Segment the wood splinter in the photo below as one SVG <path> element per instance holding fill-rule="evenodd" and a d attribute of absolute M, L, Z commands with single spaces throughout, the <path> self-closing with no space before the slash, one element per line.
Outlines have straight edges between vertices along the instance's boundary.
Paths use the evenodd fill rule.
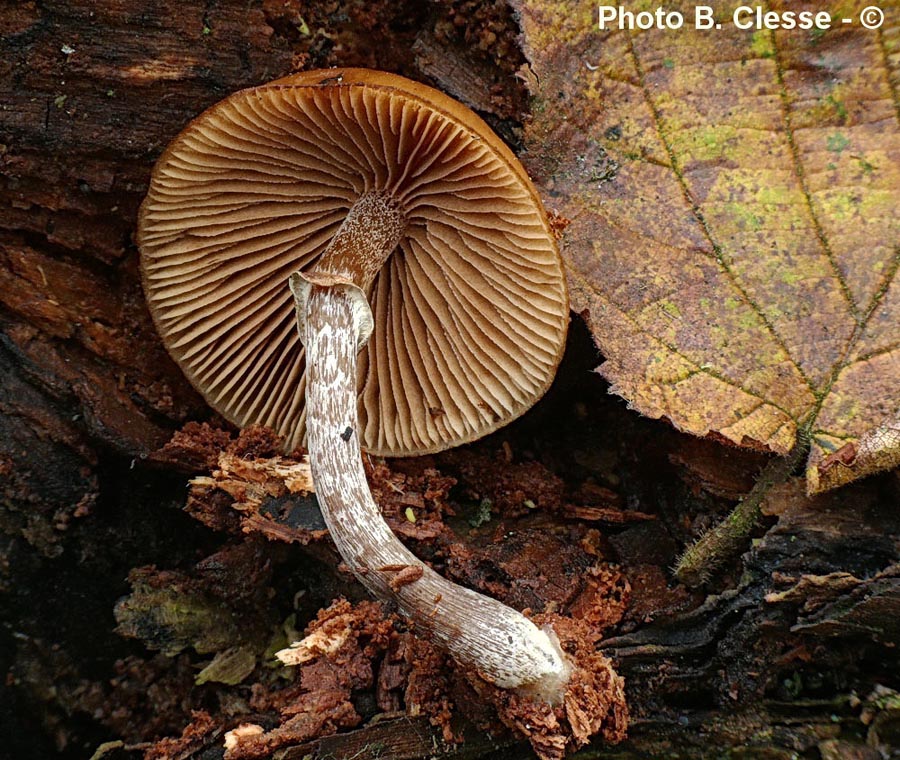
<path fill-rule="evenodd" d="M 379 568 L 383 571 L 394 573 L 388 582 L 393 591 L 397 591 L 402 587 L 420 580 L 424 574 L 424 568 L 420 565 L 407 565 L 403 566 L 393 566 L 386 568 Z"/>

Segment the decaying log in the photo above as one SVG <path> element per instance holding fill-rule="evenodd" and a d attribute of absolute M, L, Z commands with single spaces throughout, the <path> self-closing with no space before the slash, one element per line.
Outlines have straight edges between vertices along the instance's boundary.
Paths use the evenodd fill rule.
<path fill-rule="evenodd" d="M 187 475 L 158 452 L 186 420 L 209 420 L 228 437 L 164 352 L 143 302 L 132 232 L 153 160 L 194 114 L 234 90 L 286 74 L 296 66 L 372 65 L 428 80 L 481 110 L 504 137 L 514 140 L 524 103 L 513 74 L 518 64 L 514 25 L 503 3 L 448 0 L 433 3 L 276 0 L 26 0 L 0 6 L 0 464 L 0 671 L 0 746 L 17 758 L 87 757 L 106 740 L 106 760 L 142 757 L 149 742 L 180 732 L 198 704 L 194 655 L 158 656 L 114 633 L 113 606 L 128 590 L 128 571 L 155 564 L 202 595 L 206 588 L 185 569 L 207 578 L 228 577 L 220 558 L 253 555 L 252 575 L 272 584 L 269 563 L 321 581 L 307 612 L 341 594 L 362 596 L 340 572 L 313 563 L 334 556 L 321 548 L 306 556 L 271 515 L 292 512 L 286 497 L 264 514 L 242 518 L 269 539 L 242 537 L 239 519 L 210 531 L 183 513 Z M 453 502 L 480 505 L 477 520 L 518 519 L 540 506 L 566 526 L 595 519 L 585 549 L 621 563 L 632 590 L 629 612 L 602 646 L 625 676 L 634 719 L 630 740 L 616 749 L 587 749 L 584 757 L 807 757 L 875 759 L 897 750 L 900 681 L 900 479 L 890 473 L 810 501 L 791 482 L 767 501 L 768 527 L 740 561 L 698 593 L 674 586 L 667 575 L 676 553 L 742 490 L 761 460 L 681 438 L 660 424 L 641 421 L 604 395 L 587 338 L 576 330 L 572 352 L 537 432 L 527 421 L 489 444 L 507 464 L 524 452 L 546 464 L 546 478 L 529 463 L 488 492 L 486 468 L 471 467 L 482 483 L 466 483 L 468 453 L 435 462 L 462 481 Z M 497 726 L 494 739 L 470 725 L 459 728 L 468 741 L 448 747 L 426 718 L 392 717 L 288 749 L 284 758 L 423 757 L 522 757 L 525 750 Z M 404 539 L 431 541 L 443 531 L 443 514 L 423 513 L 405 526 Z M 184 758 L 219 757 L 224 726 L 214 720 L 208 737 Z M 243 603 L 290 606 L 291 592 L 273 584 Z M 207 605 L 224 615 L 230 598 L 224 594 Z M 514 591 L 530 601 L 542 596 L 527 585 Z M 555 471 L 581 474 L 576 483 L 549 476 Z M 499 39 L 506 45 L 502 63 L 490 56 Z M 554 416 L 566 420 L 564 431 L 552 427 Z M 149 693 L 157 712 L 145 712 Z"/>

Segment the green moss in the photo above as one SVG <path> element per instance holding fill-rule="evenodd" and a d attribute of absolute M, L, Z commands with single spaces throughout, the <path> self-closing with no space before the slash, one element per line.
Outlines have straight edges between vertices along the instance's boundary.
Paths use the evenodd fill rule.
<path fill-rule="evenodd" d="M 875 171 L 876 167 L 865 159 L 859 157 L 856 159 L 861 169 L 866 176 L 870 175 Z"/>
<path fill-rule="evenodd" d="M 842 121 L 846 120 L 848 113 L 846 108 L 843 102 L 835 97 L 833 93 L 825 98 L 826 103 L 833 108 L 838 118 Z"/>
<path fill-rule="evenodd" d="M 773 185 L 760 188 L 757 199 L 762 204 L 776 206 L 784 206 L 789 204 L 792 199 L 791 197 L 792 191 L 784 186 Z"/>
<path fill-rule="evenodd" d="M 841 133 L 837 132 L 827 137 L 826 144 L 828 151 L 839 154 L 850 145 L 850 140 Z"/>
<path fill-rule="evenodd" d="M 229 609 L 222 603 L 203 594 L 171 588 L 165 589 L 154 589 L 139 583 L 132 594 L 116 603 L 115 614 L 120 634 L 142 640 L 148 647 L 159 650 L 168 656 L 173 656 L 184 649 L 192 647 L 199 653 L 210 653 L 226 649 L 241 641 L 242 634 Z"/>
<path fill-rule="evenodd" d="M 764 218 L 754 212 L 754 207 L 746 203 L 727 203 L 724 207 L 727 216 L 737 222 L 739 227 L 753 231 L 758 231 L 762 229 L 764 222 Z"/>
<path fill-rule="evenodd" d="M 660 302 L 660 308 L 666 313 L 673 317 L 680 319 L 682 316 L 680 310 L 676 304 L 668 300 Z"/>
<path fill-rule="evenodd" d="M 748 330 L 755 330 L 759 325 L 759 321 L 757 315 L 752 310 L 746 309 L 739 317 L 738 322 L 741 328 Z"/>
<path fill-rule="evenodd" d="M 772 42 L 772 36 L 770 32 L 766 30 L 758 30 L 752 35 L 751 42 L 751 50 L 758 58 L 770 58 L 774 56 L 774 48 Z"/>
<path fill-rule="evenodd" d="M 752 155 L 748 151 L 753 151 L 753 146 L 741 138 L 738 132 L 734 127 L 719 124 L 709 125 L 701 129 L 676 129 L 671 132 L 669 139 L 673 151 L 681 160 L 712 161 L 724 159 L 740 163 L 751 159 Z M 672 112 L 671 119 L 689 123 L 696 118 L 690 113 L 680 114 Z"/>
<path fill-rule="evenodd" d="M 844 192 L 836 193 L 821 201 L 823 210 L 829 217 L 835 220 L 845 221 L 857 214 L 859 198 L 854 191 Z"/>

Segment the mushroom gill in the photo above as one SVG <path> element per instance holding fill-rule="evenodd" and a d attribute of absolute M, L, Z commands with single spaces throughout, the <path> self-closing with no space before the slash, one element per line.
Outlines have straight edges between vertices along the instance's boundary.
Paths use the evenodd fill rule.
<path fill-rule="evenodd" d="M 158 164 L 141 213 L 140 233 L 145 291 L 160 333 L 186 374 L 221 414 L 238 425 L 263 424 L 285 436 L 289 450 L 301 444 L 306 431 L 302 386 L 306 360 L 294 324 L 292 299 L 283 284 L 293 271 L 313 269 L 353 205 L 366 196 L 388 197 L 406 219 L 405 235 L 384 263 L 354 277 L 371 301 L 376 330 L 360 361 L 358 393 L 361 443 L 370 453 L 387 456 L 437 451 L 478 438 L 524 413 L 548 387 L 560 358 L 568 316 L 567 297 L 554 242 L 530 182 L 509 150 L 472 114 L 447 97 L 423 87 L 399 89 L 396 76 L 377 84 L 345 70 L 342 80 L 321 84 L 322 76 L 303 74 L 236 94 L 201 115 L 169 146 Z"/>

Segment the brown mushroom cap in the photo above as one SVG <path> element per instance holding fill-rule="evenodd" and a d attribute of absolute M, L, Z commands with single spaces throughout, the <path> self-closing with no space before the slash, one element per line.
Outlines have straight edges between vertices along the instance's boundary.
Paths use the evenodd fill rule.
<path fill-rule="evenodd" d="M 437 91 L 399 76 L 365 70 L 339 69 L 302 73 L 234 94 L 196 118 L 168 147 L 154 169 L 149 193 L 141 208 L 138 229 L 145 294 L 163 342 L 194 385 L 219 412 L 238 425 L 263 424 L 286 436 L 288 448 L 301 444 L 304 431 L 304 351 L 298 336 L 288 278 L 293 271 L 312 268 L 355 202 L 364 195 L 383 194 L 400 206 L 408 224 L 401 242 L 372 281 L 364 284 L 374 314 L 375 330 L 359 361 L 360 443 L 372 453 L 388 456 L 434 452 L 478 438 L 519 416 L 546 392 L 561 357 L 568 320 L 567 290 L 555 242 L 534 187 L 513 154 L 474 113 Z"/>

